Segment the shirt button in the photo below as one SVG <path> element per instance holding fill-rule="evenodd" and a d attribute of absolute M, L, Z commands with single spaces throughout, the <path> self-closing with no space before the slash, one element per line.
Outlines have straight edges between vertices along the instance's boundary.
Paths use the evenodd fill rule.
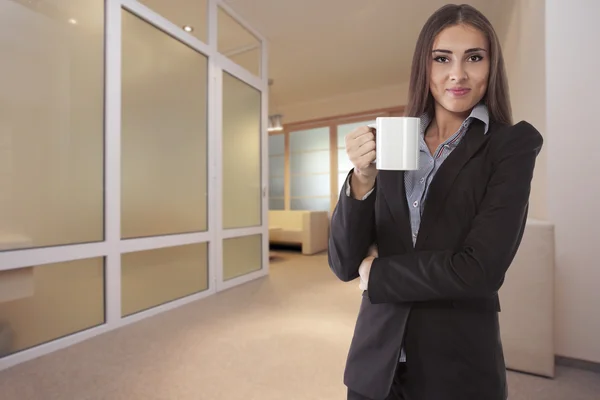
<path fill-rule="evenodd" d="M 414 208 L 418 207 L 419 204 L 418 201 L 416 201 L 413 203 L 413 207 L 416 207 Z"/>
<path fill-rule="evenodd" d="M 413 233 L 413 238 L 416 239 L 417 237 L 417 232 Z"/>
<path fill-rule="evenodd" d="M 420 183 L 424 183 L 425 182 L 425 178 L 421 178 L 420 181 Z"/>

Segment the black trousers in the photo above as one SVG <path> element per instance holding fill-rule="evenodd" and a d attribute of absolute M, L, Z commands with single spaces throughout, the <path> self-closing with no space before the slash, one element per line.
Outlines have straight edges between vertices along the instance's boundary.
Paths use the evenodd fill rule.
<path fill-rule="evenodd" d="M 385 400 L 409 400 L 405 395 L 403 390 L 404 382 L 406 375 L 406 363 L 399 363 L 394 379 L 391 390 L 389 394 Z M 373 400 L 349 389 L 348 390 L 347 400 Z"/>

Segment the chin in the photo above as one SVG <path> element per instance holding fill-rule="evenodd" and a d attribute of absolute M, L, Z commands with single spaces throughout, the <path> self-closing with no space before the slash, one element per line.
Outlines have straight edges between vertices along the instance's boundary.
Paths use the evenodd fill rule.
<path fill-rule="evenodd" d="M 443 108 L 450 112 L 460 114 L 469 112 L 476 106 L 478 102 L 471 99 L 452 99 L 450 100 L 446 99 L 439 103 Z"/>

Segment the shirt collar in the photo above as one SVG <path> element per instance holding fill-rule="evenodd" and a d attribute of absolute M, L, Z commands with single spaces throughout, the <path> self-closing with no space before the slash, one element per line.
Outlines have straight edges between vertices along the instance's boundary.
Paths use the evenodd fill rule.
<path fill-rule="evenodd" d="M 488 109 L 486 105 L 482 103 L 479 103 L 472 111 L 470 115 L 467 119 L 467 120 L 475 118 L 479 120 L 484 123 L 484 134 L 487 134 L 489 129 L 489 114 Z"/>
<path fill-rule="evenodd" d="M 463 123 L 463 125 L 469 126 L 473 119 L 477 119 L 484 123 L 484 134 L 487 134 L 489 129 L 489 114 L 487 106 L 483 103 L 480 103 L 476 106 L 475 106 L 470 114 Z M 423 137 L 425 132 L 432 118 L 426 113 L 420 117 L 421 121 L 421 133 Z"/>

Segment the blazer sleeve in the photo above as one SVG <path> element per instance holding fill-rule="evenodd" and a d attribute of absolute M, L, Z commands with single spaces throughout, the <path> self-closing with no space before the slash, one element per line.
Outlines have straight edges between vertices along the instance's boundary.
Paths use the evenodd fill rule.
<path fill-rule="evenodd" d="M 347 194 L 347 189 L 353 170 L 349 174 L 341 191 L 338 202 L 332 214 L 328 250 L 328 261 L 331 269 L 340 280 L 347 282 L 359 277 L 358 268 L 367 254 L 369 247 L 374 241 L 375 218 L 374 211 L 376 195 L 376 189 L 367 196 L 361 200 L 355 199 Z"/>
<path fill-rule="evenodd" d="M 543 139 L 537 130 L 527 123 L 523 122 L 504 132 L 497 142 L 497 150 L 493 153 L 495 160 L 493 170 L 481 205 L 462 246 L 459 251 L 444 250 L 422 251 L 374 259 L 368 281 L 368 294 L 372 303 L 408 302 L 481 297 L 489 297 L 495 294 L 502 285 L 506 271 L 512 262 L 521 241 L 526 222 L 532 177 L 537 156 L 541 150 Z"/>

